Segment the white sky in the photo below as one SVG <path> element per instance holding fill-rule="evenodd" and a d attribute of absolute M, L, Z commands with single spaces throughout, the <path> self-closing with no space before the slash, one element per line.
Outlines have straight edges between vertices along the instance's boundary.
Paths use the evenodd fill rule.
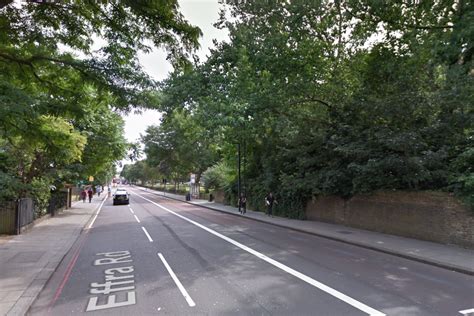
<path fill-rule="evenodd" d="M 201 47 L 197 53 L 201 61 L 204 61 L 209 53 L 209 48 L 213 46 L 212 39 L 216 39 L 220 41 L 228 39 L 227 31 L 214 28 L 212 24 L 216 22 L 221 4 L 216 0 L 178 0 L 182 13 L 191 24 L 199 27 L 204 35 L 200 39 L 200 45 Z M 140 114 L 131 114 L 124 117 L 125 123 L 125 135 L 128 141 L 137 141 L 144 132 L 147 127 L 154 124 L 159 124 L 159 120 L 161 116 L 159 112 L 151 110 L 147 110 Z M 139 59 L 145 71 L 156 80 L 164 80 L 172 70 L 171 66 L 166 60 L 166 55 L 163 51 L 155 50 L 149 54 L 140 54 Z"/>

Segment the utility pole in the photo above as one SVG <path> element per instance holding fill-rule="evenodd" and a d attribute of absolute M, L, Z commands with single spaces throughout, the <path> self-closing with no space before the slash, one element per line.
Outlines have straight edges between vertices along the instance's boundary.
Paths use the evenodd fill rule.
<path fill-rule="evenodd" d="M 241 155 L 240 142 L 236 145 L 238 145 L 238 206 L 239 214 L 241 211 L 241 205 L 240 201 L 241 193 Z"/>

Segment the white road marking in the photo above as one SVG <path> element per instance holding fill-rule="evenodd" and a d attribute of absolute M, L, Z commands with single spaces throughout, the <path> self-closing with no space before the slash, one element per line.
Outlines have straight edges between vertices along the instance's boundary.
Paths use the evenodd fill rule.
<path fill-rule="evenodd" d="M 151 243 L 152 241 L 153 243 L 153 240 L 145 228 L 143 226 L 141 227 L 144 232 Z"/>
<path fill-rule="evenodd" d="M 195 302 L 192 299 L 189 295 L 186 290 L 177 277 L 165 259 L 161 253 L 157 253 L 159 257 L 163 263 L 174 281 L 179 289 L 186 300 L 189 306 L 192 307 L 196 306 Z"/>
<path fill-rule="evenodd" d="M 330 287 L 283 264 L 259 252 L 236 241 L 209 228 L 205 226 L 179 214 L 144 197 L 139 194 L 135 193 L 138 196 L 172 214 L 196 226 L 201 228 L 214 235 L 238 247 L 265 261 L 282 270 L 319 289 L 333 296 L 358 309 L 372 316 L 385 316 L 385 314 L 362 303 Z"/>
<path fill-rule="evenodd" d="M 106 304 L 100 305 L 98 305 L 98 297 L 91 297 L 88 302 L 88 304 L 86 310 L 87 312 L 91 311 L 107 309 L 112 308 L 125 306 L 132 305 L 136 304 L 136 294 L 133 290 L 129 292 L 125 292 L 127 293 L 127 298 L 125 301 L 117 302 L 116 299 L 116 295 L 113 295 L 107 296 L 107 300 Z"/>
<path fill-rule="evenodd" d="M 130 212 L 133 214 L 134 214 L 134 213 L 133 209 L 129 207 Z"/>
<path fill-rule="evenodd" d="M 472 309 L 468 309 L 459 311 L 459 313 L 463 314 L 464 315 L 471 316 L 471 314 L 474 314 L 474 308 L 470 308 Z"/>
<path fill-rule="evenodd" d="M 88 229 L 90 229 L 92 227 L 100 212 L 104 203 L 105 203 L 106 199 L 104 199 L 101 203 L 97 212 L 94 216 L 93 220 L 91 222 L 87 228 Z"/>
<path fill-rule="evenodd" d="M 140 221 L 136 215 L 134 215 L 134 216 L 138 223 L 140 223 Z"/>

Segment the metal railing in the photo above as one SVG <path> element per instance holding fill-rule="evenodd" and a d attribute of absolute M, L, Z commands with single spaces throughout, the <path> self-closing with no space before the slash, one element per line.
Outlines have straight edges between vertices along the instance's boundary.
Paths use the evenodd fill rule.
<path fill-rule="evenodd" d="M 17 209 L 17 234 L 21 234 L 21 228 L 22 228 L 32 223 L 36 218 L 35 205 L 33 199 L 29 198 L 23 198 L 18 200 Z"/>
<path fill-rule="evenodd" d="M 33 199 L 31 198 L 22 198 L 15 201 L 0 201 L 0 234 L 20 234 L 23 228 L 32 223 L 38 218 L 44 214 L 39 214 Z M 57 212 L 68 207 L 68 192 L 59 191 L 52 194 L 46 209 L 46 214 L 50 214 L 51 216 L 55 216 Z"/>
<path fill-rule="evenodd" d="M 0 234 L 16 234 L 17 207 L 17 203 L 13 201 L 0 201 Z"/>

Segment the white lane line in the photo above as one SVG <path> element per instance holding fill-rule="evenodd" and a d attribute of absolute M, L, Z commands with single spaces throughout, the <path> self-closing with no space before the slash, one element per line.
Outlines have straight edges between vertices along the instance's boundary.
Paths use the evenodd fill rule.
<path fill-rule="evenodd" d="M 265 261 L 282 270 L 319 289 L 333 296 L 358 309 L 370 315 L 377 316 L 385 316 L 385 314 L 362 303 L 330 287 L 283 264 L 259 252 L 236 241 L 209 228 L 203 225 L 185 217 L 140 195 L 141 194 L 134 193 L 138 196 L 174 215 L 181 218 L 186 221 L 205 230 L 210 233 L 244 250 Z"/>
<path fill-rule="evenodd" d="M 104 203 L 105 203 L 106 199 L 104 199 L 100 205 L 98 210 L 96 214 L 95 214 L 93 219 L 87 228 L 88 229 L 90 229 L 92 227 L 100 212 Z"/>
<path fill-rule="evenodd" d="M 130 212 L 133 214 L 134 214 L 134 213 L 133 209 L 129 207 Z"/>
<path fill-rule="evenodd" d="M 459 311 L 459 313 L 463 314 L 464 315 L 471 316 L 472 313 L 474 316 L 474 308 L 470 308 L 472 309 L 468 309 Z"/>
<path fill-rule="evenodd" d="M 153 243 L 153 240 L 145 228 L 143 226 L 141 227 L 144 232 L 151 243 L 152 241 Z"/>
<path fill-rule="evenodd" d="M 136 215 L 134 215 L 135 218 L 138 223 L 140 223 L 140 221 Z"/>
<path fill-rule="evenodd" d="M 157 253 L 159 257 L 163 263 L 174 281 L 184 297 L 190 307 L 194 307 L 196 305 L 195 303 L 187 292 L 186 290 L 177 277 L 167 262 L 161 253 Z"/>

